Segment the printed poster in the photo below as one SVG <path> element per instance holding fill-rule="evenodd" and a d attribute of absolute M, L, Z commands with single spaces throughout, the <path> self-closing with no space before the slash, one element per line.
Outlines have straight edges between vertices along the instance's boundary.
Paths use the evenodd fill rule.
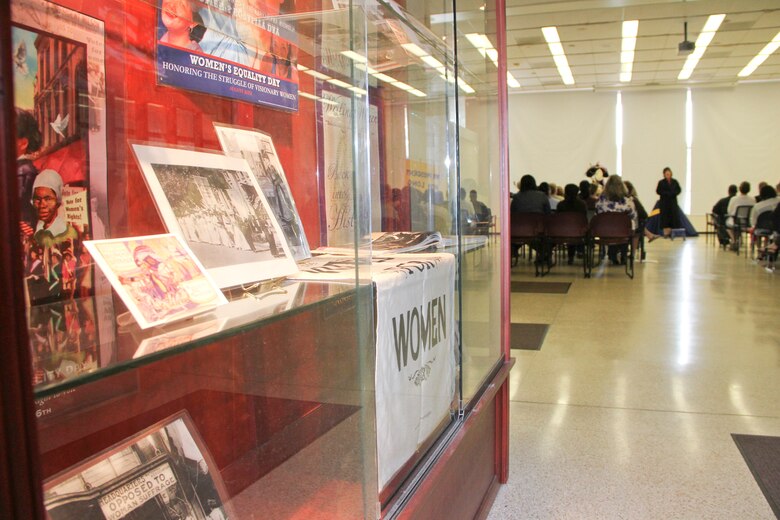
<path fill-rule="evenodd" d="M 218 470 L 187 413 L 184 411 L 146 429 L 135 436 L 44 482 L 44 505 L 49 517 L 64 520 L 80 520 L 97 517 L 113 520 L 125 518 L 150 519 L 195 519 L 228 520 L 235 517 L 227 505 L 228 498 Z"/>
<path fill-rule="evenodd" d="M 325 244 L 334 247 L 343 247 L 354 243 L 355 227 L 353 179 L 355 172 L 352 136 L 352 97 L 339 94 L 324 89 L 320 96 L 328 102 L 321 103 L 323 136 L 323 179 L 322 186 L 325 228 Z M 369 105 L 369 127 L 370 147 L 369 152 L 372 207 L 381 208 L 381 185 L 379 147 L 379 113 L 376 105 Z M 371 222 L 372 229 L 381 230 L 381 213 L 377 211 L 371 212 L 367 205 L 361 205 L 366 214 L 360 216 L 362 222 Z M 365 104 L 358 101 L 354 105 L 364 114 Z"/>
<path fill-rule="evenodd" d="M 228 302 L 198 260 L 181 240 L 173 234 L 91 241 L 85 243 L 93 257 L 141 328 L 147 328 L 203 313 Z"/>
<path fill-rule="evenodd" d="M 103 22 L 43 0 L 19 0 L 12 3 L 12 49 L 17 155 L 17 174 L 20 208 L 20 233 L 23 243 L 25 287 L 25 299 L 29 306 L 92 296 L 97 285 L 106 281 L 95 278 L 91 260 L 83 244 L 84 240 L 104 237 L 107 219 L 104 38 Z"/>
<path fill-rule="evenodd" d="M 306 236 L 288 183 L 270 135 L 258 131 L 214 124 L 221 145 L 226 155 L 230 157 L 244 158 L 249 165 L 282 230 L 284 236 L 296 261 L 309 258 L 311 254 Z"/>
<path fill-rule="evenodd" d="M 195 152 L 183 149 L 141 145 L 135 144 L 133 150 L 161 217 L 169 232 L 181 237 L 202 263 L 220 288 L 230 287 L 290 275 L 298 270 L 278 222 L 246 160 L 210 153 Z"/>
<path fill-rule="evenodd" d="M 281 11 L 281 2 L 257 2 L 250 0 L 202 0 L 198 3 L 187 0 L 158 0 L 159 12 L 157 19 L 157 54 L 156 59 L 158 84 L 165 85 L 293 111 L 297 111 L 299 86 L 297 65 L 298 41 L 296 27 L 279 15 L 289 14 Z"/>

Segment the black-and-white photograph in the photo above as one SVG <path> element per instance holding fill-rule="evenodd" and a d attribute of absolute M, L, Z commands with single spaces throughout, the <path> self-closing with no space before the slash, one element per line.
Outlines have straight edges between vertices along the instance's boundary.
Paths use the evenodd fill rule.
<path fill-rule="evenodd" d="M 169 231 L 182 237 L 221 288 L 267 279 L 285 276 L 296 272 L 297 268 L 281 226 L 246 161 L 213 154 L 150 146 L 133 145 L 135 153 L 162 218 Z"/>
<path fill-rule="evenodd" d="M 226 506 L 227 496 L 212 462 L 185 411 L 149 428 L 130 439 L 47 481 L 44 485 L 44 504 L 50 518 L 54 520 L 79 520 L 98 517 L 113 520 L 124 518 L 183 520 L 227 520 L 232 516 Z"/>
<path fill-rule="evenodd" d="M 231 157 L 240 157 L 245 159 L 249 165 L 280 226 L 295 259 L 300 260 L 309 258 L 311 254 L 301 221 L 282 167 L 270 136 L 261 132 L 221 125 L 214 125 L 224 153 Z"/>

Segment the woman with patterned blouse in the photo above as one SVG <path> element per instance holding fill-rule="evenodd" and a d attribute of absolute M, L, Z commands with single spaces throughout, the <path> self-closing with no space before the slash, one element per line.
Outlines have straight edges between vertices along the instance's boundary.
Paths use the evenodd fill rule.
<path fill-rule="evenodd" d="M 638 223 L 638 215 L 633 200 L 629 197 L 627 189 L 619 176 L 613 175 L 608 178 L 603 191 L 596 204 L 596 214 L 612 212 L 623 213 L 628 214 L 631 220 L 632 230 L 636 230 Z M 627 246 L 609 246 L 608 255 L 613 264 L 625 263 L 627 255 Z M 617 260 L 620 253 L 621 259 Z"/>

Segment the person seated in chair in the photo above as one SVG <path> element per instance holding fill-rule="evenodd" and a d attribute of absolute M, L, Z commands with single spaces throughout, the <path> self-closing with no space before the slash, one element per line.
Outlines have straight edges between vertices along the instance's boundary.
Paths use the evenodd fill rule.
<path fill-rule="evenodd" d="M 714 216 L 717 228 L 718 237 L 721 245 L 726 246 L 729 242 L 729 237 L 725 226 L 728 213 L 728 206 L 731 200 L 737 193 L 737 186 L 733 184 L 728 187 L 728 196 L 720 199 L 716 203 L 712 208 L 712 212 Z"/>
<path fill-rule="evenodd" d="M 637 230 L 638 217 L 633 200 L 629 196 L 628 191 L 620 176 L 610 176 L 607 180 L 602 194 L 596 204 L 596 210 L 597 214 L 612 212 L 623 213 L 628 214 L 631 220 L 632 230 Z M 618 246 L 610 246 L 608 250 L 608 256 L 613 264 L 625 264 L 627 259 L 627 245 L 622 245 Z"/>
<path fill-rule="evenodd" d="M 545 194 L 538 190 L 535 179 L 532 175 L 526 174 L 521 179 L 519 183 L 519 192 L 514 195 L 510 206 L 510 213 L 540 213 L 547 214 L 551 213 L 550 205 L 548 198 Z M 536 259 L 541 262 L 545 257 L 544 252 L 539 252 Z M 519 247 L 513 247 L 512 256 L 517 258 Z"/>
<path fill-rule="evenodd" d="M 734 217 L 736 213 L 736 209 L 741 206 L 749 206 L 751 207 L 755 205 L 755 198 L 749 195 L 751 187 L 750 183 L 744 180 L 739 187 L 739 195 L 737 195 L 730 200 L 727 210 L 727 214 L 726 225 L 731 244 L 731 249 L 736 251 L 739 247 L 736 238 L 737 238 L 734 232 Z"/>
<path fill-rule="evenodd" d="M 578 212 L 587 215 L 587 206 L 584 200 L 579 197 L 579 187 L 574 184 L 567 184 L 564 189 L 564 199 L 557 205 L 557 213 L 572 212 Z M 568 259 L 568 265 L 573 265 L 575 254 L 576 252 L 581 257 L 584 253 L 583 246 L 570 245 L 567 247 Z"/>
<path fill-rule="evenodd" d="M 476 190 L 471 190 L 469 193 L 470 202 L 472 203 L 474 214 L 478 223 L 489 223 L 492 217 L 492 213 L 490 209 L 485 204 L 478 200 Z"/>

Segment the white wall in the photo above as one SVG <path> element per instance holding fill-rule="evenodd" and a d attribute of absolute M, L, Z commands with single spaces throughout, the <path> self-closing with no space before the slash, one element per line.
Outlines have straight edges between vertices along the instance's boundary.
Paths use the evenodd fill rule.
<path fill-rule="evenodd" d="M 663 167 L 671 167 L 674 176 L 680 184 L 683 190 L 688 189 L 685 182 L 686 164 L 685 120 L 686 90 L 672 90 L 670 91 L 653 91 L 627 92 L 622 94 L 624 127 L 623 138 L 623 178 L 632 182 L 636 188 L 641 202 L 649 212 L 658 198 L 655 192 L 658 181 L 662 178 Z M 684 193 L 678 197 L 678 203 L 683 207 Z"/>
<path fill-rule="evenodd" d="M 537 182 L 545 181 L 563 184 L 570 182 L 579 183 L 590 165 L 600 161 L 612 173 L 616 157 L 615 134 L 615 93 L 572 92 L 566 93 L 511 95 L 509 99 L 509 124 L 510 180 L 514 185 L 524 174 L 533 174 Z M 512 186 L 511 191 L 517 190 Z"/>
<path fill-rule="evenodd" d="M 775 186 L 780 179 L 780 83 L 766 83 L 714 89 L 693 89 L 692 196 L 692 214 L 700 215 L 709 211 L 718 198 L 725 196 L 727 185 L 747 180 L 755 187 L 762 179 Z M 509 99 L 509 140 L 511 181 L 516 182 L 524 173 L 533 173 L 537 179 L 560 183 L 579 182 L 590 164 L 600 160 L 613 174 L 616 170 L 615 119 L 616 92 L 570 92 L 541 94 L 512 94 Z M 627 91 L 623 93 L 623 175 L 634 183 L 645 206 L 652 207 L 656 199 L 655 188 L 664 166 L 670 166 L 681 184 L 686 190 L 685 89 L 669 90 Z M 684 194 L 678 200 L 683 205 Z"/>

